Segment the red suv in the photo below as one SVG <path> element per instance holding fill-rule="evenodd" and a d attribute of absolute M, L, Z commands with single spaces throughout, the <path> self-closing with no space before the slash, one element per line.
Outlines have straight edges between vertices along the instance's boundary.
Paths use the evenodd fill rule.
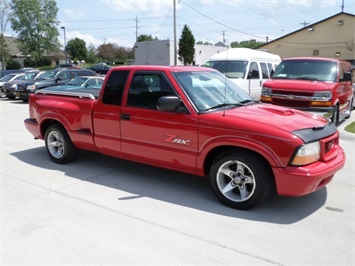
<path fill-rule="evenodd" d="M 331 58 L 309 57 L 295 57 L 283 59 L 273 74 L 271 80 L 265 82 L 262 89 L 261 98 L 262 102 L 275 104 L 318 113 L 324 115 L 330 115 L 333 122 L 338 125 L 341 120 L 349 117 L 352 109 L 353 101 L 351 65 L 349 62 Z"/>

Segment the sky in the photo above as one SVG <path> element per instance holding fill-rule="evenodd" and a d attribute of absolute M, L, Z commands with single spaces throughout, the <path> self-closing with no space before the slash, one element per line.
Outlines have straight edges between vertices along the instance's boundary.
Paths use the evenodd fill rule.
<path fill-rule="evenodd" d="M 355 0 L 175 0 L 176 8 L 175 24 L 177 41 L 180 37 L 183 28 L 186 24 L 193 34 L 196 41 L 208 42 L 213 44 L 224 41 L 227 45 L 231 43 L 254 39 L 258 41 L 272 40 L 300 29 L 306 25 L 315 23 L 341 12 L 343 3 L 345 13 L 355 14 Z M 56 0 L 59 9 L 58 13 L 60 41 L 64 47 L 64 40 L 68 41 L 77 37 L 84 40 L 87 45 L 93 45 L 97 47 L 104 43 L 113 43 L 125 47 L 133 47 L 137 36 L 144 34 L 151 35 L 161 40 L 174 40 L 174 0 Z M 8 25 L 10 35 L 16 36 Z M 65 26 L 65 30 L 60 28 Z"/>

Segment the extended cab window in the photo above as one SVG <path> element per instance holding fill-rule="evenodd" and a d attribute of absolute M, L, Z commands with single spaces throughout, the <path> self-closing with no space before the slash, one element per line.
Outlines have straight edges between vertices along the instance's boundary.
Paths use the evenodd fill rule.
<path fill-rule="evenodd" d="M 147 108 L 152 109 L 156 109 L 156 105 L 159 98 L 163 96 L 176 95 L 175 91 L 162 73 L 138 73 L 134 75 L 134 76 L 130 85 L 127 101 L 127 106 Z"/>
<path fill-rule="evenodd" d="M 119 71 L 114 71 L 109 75 L 104 92 L 102 102 L 105 104 L 117 105 L 121 105 L 123 90 L 124 90 L 124 86 L 126 83 L 129 72 L 128 70 L 125 71 L 121 70 Z"/>

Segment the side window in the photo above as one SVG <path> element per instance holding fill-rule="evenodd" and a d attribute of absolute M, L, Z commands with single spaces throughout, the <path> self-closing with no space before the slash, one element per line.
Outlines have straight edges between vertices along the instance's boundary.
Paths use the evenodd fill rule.
<path fill-rule="evenodd" d="M 255 62 L 251 62 L 250 64 L 248 78 L 251 79 L 259 79 L 260 75 L 259 73 L 259 69 L 257 63 Z"/>
<path fill-rule="evenodd" d="M 139 107 L 151 109 L 156 109 L 156 105 L 159 98 L 163 96 L 176 95 L 172 87 L 165 77 L 162 73 L 140 73 L 133 76 L 132 82 L 129 89 L 127 101 L 127 106 L 135 107 Z"/>
<path fill-rule="evenodd" d="M 266 63 L 262 62 L 260 62 L 261 69 L 262 73 L 262 79 L 268 79 L 269 77 L 269 73 L 268 68 Z"/>
<path fill-rule="evenodd" d="M 115 71 L 111 73 L 109 77 L 105 87 L 102 101 L 104 104 L 117 105 L 121 105 L 123 90 L 129 74 L 129 70 L 125 71 L 121 70 L 119 71 Z"/>
<path fill-rule="evenodd" d="M 57 77 L 58 78 L 62 80 L 69 79 L 70 77 L 70 73 L 67 71 L 63 71 L 59 73 Z"/>

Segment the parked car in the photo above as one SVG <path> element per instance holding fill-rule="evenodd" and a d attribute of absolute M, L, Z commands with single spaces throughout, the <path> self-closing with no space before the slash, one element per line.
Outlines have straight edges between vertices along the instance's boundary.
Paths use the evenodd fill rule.
<path fill-rule="evenodd" d="M 17 79 L 12 80 L 7 82 L 2 85 L 2 91 L 6 97 L 10 99 L 15 99 L 16 97 L 15 90 L 17 87 L 19 83 L 29 81 L 27 80 L 32 80 L 41 72 L 38 70 L 31 70 L 29 71 L 28 71 Z"/>
<path fill-rule="evenodd" d="M 55 67 L 56 69 L 59 68 L 80 68 L 78 65 L 70 63 L 66 63 L 64 64 L 60 64 Z"/>
<path fill-rule="evenodd" d="M 2 97 L 6 97 L 10 99 L 15 99 L 15 97 L 13 94 L 13 93 L 14 92 L 10 93 L 7 88 L 4 88 L 4 84 L 7 82 L 8 82 L 19 79 L 25 75 L 25 73 L 15 74 L 9 74 L 0 79 L 0 90 L 2 94 L 1 95 Z"/>
<path fill-rule="evenodd" d="M 310 57 L 295 57 L 283 59 L 273 74 L 271 80 L 265 82 L 262 89 L 261 102 L 268 103 L 295 108 L 325 116 L 330 116 L 334 124 L 338 125 L 340 121 L 350 117 L 353 104 L 353 91 L 351 77 L 351 65 L 349 62 L 332 58 Z"/>
<path fill-rule="evenodd" d="M 103 65 L 101 66 L 98 68 L 97 68 L 95 72 L 102 75 L 106 75 L 108 72 L 112 67 L 112 66 Z"/>
<path fill-rule="evenodd" d="M 101 89 L 102 83 L 103 85 L 104 78 L 99 76 L 80 76 L 73 79 L 66 84 L 65 85 L 51 86 L 51 88 L 58 90 L 70 90 L 75 89 L 80 87 L 83 88 L 83 87 L 89 89 Z"/>
<path fill-rule="evenodd" d="M 37 90 L 52 86 L 59 85 L 63 85 L 67 83 L 72 79 L 79 76 L 98 76 L 95 72 L 91 70 L 82 68 L 83 69 L 57 69 L 48 71 L 42 75 L 39 79 L 26 84 L 19 84 L 15 90 L 16 96 L 17 96 L 26 103 L 29 98 L 29 93 L 33 93 Z"/>

